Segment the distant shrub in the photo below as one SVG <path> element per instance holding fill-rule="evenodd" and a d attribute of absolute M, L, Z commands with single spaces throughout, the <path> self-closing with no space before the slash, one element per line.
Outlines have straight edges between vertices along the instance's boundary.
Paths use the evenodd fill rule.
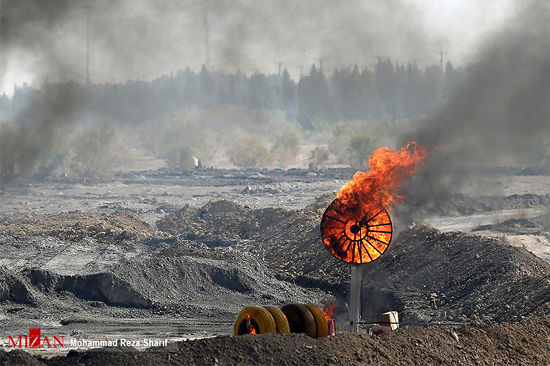
<path fill-rule="evenodd" d="M 207 160 L 213 157 L 212 137 L 201 126 L 198 122 L 190 120 L 192 118 L 184 113 L 178 113 L 169 116 L 165 119 L 155 124 L 151 123 L 145 127 L 141 134 L 141 140 L 144 146 L 158 156 L 166 160 L 169 167 L 178 170 L 189 170 L 195 168 L 195 159 Z"/>
<path fill-rule="evenodd" d="M 17 155 L 19 150 L 17 145 L 21 143 L 21 136 L 20 129 L 8 122 L 2 122 L 0 125 L 0 177 L 5 178 L 11 178 L 23 173 L 27 173 L 20 166 Z"/>
<path fill-rule="evenodd" d="M 317 169 L 323 165 L 328 159 L 329 157 L 329 150 L 323 147 L 314 147 L 316 148 L 311 151 L 309 158 L 309 168 L 312 169 Z"/>
<path fill-rule="evenodd" d="M 248 168 L 254 168 L 270 166 L 273 160 L 271 154 L 265 145 L 262 144 L 257 138 L 250 136 L 242 137 L 235 141 L 234 145 L 228 150 L 228 153 L 231 163 L 239 167 Z"/>
<path fill-rule="evenodd" d="M 349 154 L 349 164 L 352 168 L 360 170 L 365 170 L 366 168 L 367 162 L 371 154 L 374 150 L 373 144 L 370 138 L 366 136 L 355 136 L 350 139 L 350 141 L 348 150 Z"/>
<path fill-rule="evenodd" d="M 191 170 L 195 168 L 195 158 L 190 148 L 185 146 L 180 147 L 172 147 L 164 151 L 164 156 L 169 166 L 174 169 L 179 170 Z"/>
<path fill-rule="evenodd" d="M 288 130 L 279 135 L 276 137 L 275 142 L 271 150 L 271 153 L 277 165 L 278 166 L 283 168 L 287 166 L 293 159 L 295 159 L 299 151 L 299 146 L 300 136 L 294 131 Z"/>
<path fill-rule="evenodd" d="M 85 129 L 73 140 L 73 144 L 66 157 L 70 170 L 73 175 L 95 181 L 105 180 L 112 177 L 113 171 L 116 165 L 122 160 L 126 150 L 119 144 L 118 137 L 114 128 L 110 124 L 104 124 L 91 126 Z"/>
<path fill-rule="evenodd" d="M 382 146 L 387 146 L 392 144 L 395 128 L 388 119 L 380 119 L 356 120 L 342 122 L 335 125 L 332 131 L 332 136 L 329 141 L 329 146 L 330 150 L 336 157 L 338 162 L 349 164 L 352 168 L 359 169 L 365 169 L 367 160 L 375 149 Z"/>

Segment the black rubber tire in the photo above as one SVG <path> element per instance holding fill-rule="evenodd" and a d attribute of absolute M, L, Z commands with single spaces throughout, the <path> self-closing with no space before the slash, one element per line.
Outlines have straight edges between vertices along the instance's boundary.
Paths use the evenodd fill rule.
<path fill-rule="evenodd" d="M 254 306 L 250 306 L 243 309 L 238 315 L 235 322 L 234 327 L 234 335 L 237 336 L 245 333 L 239 334 L 239 330 L 243 321 L 247 321 L 248 316 L 250 316 L 258 326 L 256 330 L 257 334 L 273 333 L 276 334 L 276 324 L 274 319 L 270 312 L 266 309 L 262 307 Z"/>
<path fill-rule="evenodd" d="M 288 320 L 285 315 L 280 308 L 272 306 L 264 306 L 264 308 L 268 310 L 274 319 L 276 324 L 276 330 L 278 334 L 286 334 L 290 333 L 290 328 Z"/>
<path fill-rule="evenodd" d="M 305 305 L 301 304 L 289 304 L 282 307 L 281 309 L 287 318 L 290 328 L 290 333 L 304 333 L 311 337 L 315 338 L 317 333 L 315 320 L 312 313 Z"/>
<path fill-rule="evenodd" d="M 316 338 L 323 338 L 328 336 L 328 326 L 327 321 L 324 314 L 322 310 L 316 306 L 312 304 L 305 304 L 305 305 L 312 313 L 314 317 L 316 325 Z"/>

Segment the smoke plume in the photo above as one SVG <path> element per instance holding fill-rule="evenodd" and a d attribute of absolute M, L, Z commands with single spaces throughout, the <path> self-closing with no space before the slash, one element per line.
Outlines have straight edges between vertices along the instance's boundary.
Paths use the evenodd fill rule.
<path fill-rule="evenodd" d="M 17 75 L 31 74 L 38 102 L 30 101 L 8 122 L 0 127 L 0 175 L 7 177 L 36 174 L 55 163 L 58 146 L 84 118 L 89 108 L 87 94 L 91 90 L 80 86 L 89 79 L 92 83 L 156 77 L 189 65 L 195 68 L 208 63 L 215 69 L 228 71 L 241 70 L 248 72 L 275 67 L 275 60 L 283 60 L 286 67 L 296 69 L 322 60 L 334 64 L 372 61 L 376 54 L 412 59 L 428 53 L 429 43 L 415 8 L 398 0 L 366 3 L 356 0 L 340 4 L 326 0 L 312 3 L 288 0 L 259 2 L 248 0 L 227 1 L 129 0 L 49 0 L 0 0 L 0 76 L 18 79 Z M 408 31 L 391 32 L 406 23 Z M 387 34 L 391 34 L 392 42 L 384 41 Z"/>
<path fill-rule="evenodd" d="M 550 7 L 546 1 L 524 1 L 518 9 L 513 21 L 502 30 L 492 36 L 478 54 L 478 61 L 472 65 L 468 77 L 449 99 L 437 112 L 423 120 L 415 131 L 404 136 L 403 141 L 414 140 L 430 148 L 429 159 L 407 187 L 405 193 L 407 206 L 400 209 L 417 215 L 434 210 L 454 193 L 465 185 L 475 185 L 482 174 L 496 167 L 515 167 L 528 166 L 548 173 L 550 152 L 550 36 Z"/>
<path fill-rule="evenodd" d="M 225 1 L 221 0 L 48 0 L 2 0 L 1 52 L 7 59 L 7 66 L 33 74 L 35 85 L 47 80 L 53 82 L 74 80 L 82 83 L 86 78 L 87 38 L 89 42 L 89 68 L 92 82 L 124 81 L 130 79 L 149 79 L 190 66 L 196 70 L 206 63 L 211 69 L 234 72 L 275 71 L 278 60 L 295 76 L 301 66 L 308 68 L 322 59 L 327 67 L 345 64 L 372 64 L 378 55 L 403 60 L 435 59 L 436 37 L 426 30 L 417 8 L 404 0 L 335 2 L 327 0 L 312 2 L 289 0 L 268 0 L 259 2 L 250 0 Z"/>

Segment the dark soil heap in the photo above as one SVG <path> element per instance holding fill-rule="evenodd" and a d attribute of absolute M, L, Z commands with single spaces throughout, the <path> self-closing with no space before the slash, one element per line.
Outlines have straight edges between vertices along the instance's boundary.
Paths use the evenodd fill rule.
<path fill-rule="evenodd" d="M 254 209 L 228 201 L 211 202 L 198 209 L 186 205 L 183 209 L 173 212 L 157 222 L 157 227 L 162 231 L 207 243 L 226 241 L 231 238 L 236 244 L 239 250 L 260 254 L 279 279 L 295 282 L 303 287 L 314 287 L 337 292 L 345 288 L 349 278 L 349 270 L 347 266 L 333 257 L 322 245 L 319 227 L 320 218 L 326 207 L 335 198 L 331 193 L 321 197 L 302 210 L 289 210 L 269 208 L 261 209 Z"/>
<path fill-rule="evenodd" d="M 443 233 L 431 228 L 422 226 L 410 229 L 402 233 L 388 254 L 379 261 L 366 268 L 365 279 L 371 289 L 382 286 L 389 289 L 401 305 L 402 315 L 412 321 L 448 320 L 461 321 L 518 321 L 525 317 L 550 314 L 550 264 L 523 249 L 511 247 L 499 239 L 482 237 L 459 232 Z"/>
<path fill-rule="evenodd" d="M 141 352 L 131 349 L 106 350 L 100 349 L 81 352 L 70 351 L 67 356 L 60 356 L 49 359 L 33 357 L 23 352 L 0 352 L 0 363 L 7 366 L 16 365 L 43 365 L 56 366 L 79 365 L 286 365 L 408 365 L 412 364 L 423 365 L 439 364 L 446 365 L 493 365 L 497 364 L 520 365 L 546 365 L 550 357 L 550 319 L 510 324 L 502 324 L 483 327 L 473 326 L 454 328 L 437 326 L 402 329 L 380 337 L 354 333 L 346 333 L 323 339 L 314 339 L 301 334 L 277 335 L 251 335 L 236 337 L 220 337 L 175 343 L 164 349 L 151 349 Z"/>
<path fill-rule="evenodd" d="M 433 208 L 437 214 L 444 215 L 468 215 L 476 213 L 487 212 L 497 210 L 516 209 L 542 207 L 546 207 L 550 206 L 550 194 L 541 195 L 531 194 L 516 194 L 505 196 L 489 196 L 473 197 L 460 194 L 454 194 L 436 208 Z"/>
<path fill-rule="evenodd" d="M 33 213 L 23 214 L 4 214 L 0 216 L 0 233 L 19 237 L 34 236 L 49 236 L 64 240 L 76 241 L 88 237 L 105 242 L 118 242 L 125 240 L 143 241 L 150 238 L 155 234 L 155 230 L 136 215 L 126 211 L 120 211 L 110 214 L 89 214 L 77 211 L 63 213 L 47 214 L 37 214 Z"/>
<path fill-rule="evenodd" d="M 1 266 L 0 267 L 0 301 L 11 301 L 15 303 L 30 303 L 32 297 L 28 289 L 24 283 L 14 274 L 10 271 Z"/>
<path fill-rule="evenodd" d="M 365 266 L 363 286 L 363 320 L 374 320 L 382 311 L 399 310 L 403 321 L 411 323 L 439 321 L 490 321 L 518 321 L 525 317 L 550 314 L 550 264 L 523 249 L 511 247 L 501 240 L 462 233 L 442 233 L 435 229 L 417 225 L 394 238 L 388 252 L 381 259 Z M 157 226 L 172 233 L 199 232 L 224 236 L 224 222 L 229 223 L 226 236 L 248 240 L 239 242 L 236 248 L 258 253 L 278 278 L 293 282 L 304 287 L 316 287 L 345 297 L 349 284 L 349 267 L 328 253 L 321 241 L 319 224 L 322 213 L 335 196 L 326 194 L 304 209 L 299 211 L 257 210 L 225 202 L 211 203 L 198 210 L 187 207 L 166 217 Z M 244 235 L 240 235 L 239 222 L 247 227 Z"/>
<path fill-rule="evenodd" d="M 183 208 L 172 213 L 157 222 L 157 227 L 161 230 L 174 235 L 182 235 L 189 239 L 193 239 L 209 237 L 216 237 L 223 240 L 232 239 L 248 239 L 259 235 L 271 225 L 283 219 L 287 214 L 287 210 L 274 208 L 255 209 L 225 200 L 206 203 L 202 208 L 195 208 L 187 205 Z"/>
<path fill-rule="evenodd" d="M 542 231 L 541 230 L 536 223 L 530 220 L 523 218 L 515 219 L 517 218 L 512 218 L 499 223 L 482 225 L 472 229 L 473 232 L 482 231 L 489 231 L 506 233 L 519 235 L 541 235 Z"/>

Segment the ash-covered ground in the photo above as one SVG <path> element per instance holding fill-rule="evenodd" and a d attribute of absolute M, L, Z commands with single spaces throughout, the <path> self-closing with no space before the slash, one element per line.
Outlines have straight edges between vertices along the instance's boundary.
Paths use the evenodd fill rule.
<path fill-rule="evenodd" d="M 2 346 L 7 347 L 8 335 L 26 335 L 29 328 L 41 328 L 43 333 L 79 339 L 169 339 L 172 345 L 178 340 L 231 334 L 235 316 L 244 306 L 292 303 L 312 303 L 323 306 L 329 299 L 337 304 L 336 319 L 343 329 L 346 318 L 350 268 L 329 254 L 321 242 L 319 227 L 321 215 L 343 184 L 353 176 L 349 169 L 295 170 L 197 170 L 183 175 L 164 170 L 120 174 L 113 183 L 89 185 L 59 179 L 40 182 L 25 181 L 2 192 L 0 212 L 0 320 L 2 324 Z M 396 232 L 388 253 L 365 269 L 362 320 L 375 321 L 382 311 L 399 310 L 401 322 L 414 328 L 402 337 L 417 337 L 432 332 L 431 328 L 414 329 L 425 324 L 470 325 L 480 328 L 461 330 L 456 338 L 478 337 L 486 328 L 498 333 L 497 323 L 521 322 L 517 327 L 529 327 L 550 315 L 549 193 L 547 176 L 486 176 L 495 189 L 482 196 L 467 192 L 454 196 L 430 218 L 410 225 L 393 220 Z M 263 352 L 252 336 L 242 341 Z M 182 347 L 209 347 L 199 342 L 178 344 Z M 433 330 L 434 334 L 453 332 L 444 327 Z M 48 357 L 61 351 L 57 350 L 37 352 Z M 322 347 L 300 340 L 301 347 Z M 228 357 L 226 364 L 240 359 Z M 547 339 L 547 330 L 538 335 Z M 455 342 L 454 334 L 445 341 Z M 371 357 L 359 352 L 356 357 Z M 504 328 L 517 333 L 516 327 Z M 342 337 L 332 342 L 346 342 Z"/>

